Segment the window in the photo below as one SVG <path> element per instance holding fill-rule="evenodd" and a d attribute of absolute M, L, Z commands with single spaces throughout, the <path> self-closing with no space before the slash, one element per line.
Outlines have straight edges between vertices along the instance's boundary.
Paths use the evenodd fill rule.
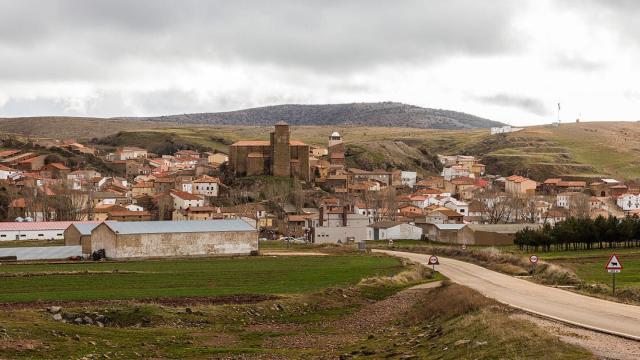
<path fill-rule="evenodd" d="M 58 232 L 57 236 L 63 236 L 63 234 L 59 233 Z"/>
<path fill-rule="evenodd" d="M 0 237 L 6 237 L 6 235 L 4 234 L 2 235 L 0 235 Z"/>

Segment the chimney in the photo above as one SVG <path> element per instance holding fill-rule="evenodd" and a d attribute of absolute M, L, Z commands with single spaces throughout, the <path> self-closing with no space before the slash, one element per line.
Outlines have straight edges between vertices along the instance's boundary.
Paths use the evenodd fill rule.
<path fill-rule="evenodd" d="M 343 205 L 343 211 L 342 215 L 343 219 L 343 226 L 346 227 L 347 225 L 347 215 L 348 207 L 345 205 Z"/>
<path fill-rule="evenodd" d="M 321 227 L 323 226 L 324 214 L 324 205 L 321 205 L 319 209 L 319 227 Z"/>

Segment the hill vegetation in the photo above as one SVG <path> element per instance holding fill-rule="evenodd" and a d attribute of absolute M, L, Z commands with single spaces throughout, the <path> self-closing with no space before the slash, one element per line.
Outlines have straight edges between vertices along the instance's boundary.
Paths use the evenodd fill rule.
<path fill-rule="evenodd" d="M 130 119 L 153 121 L 174 122 L 182 124 L 235 125 L 268 126 L 280 121 L 285 121 L 292 125 L 349 125 L 445 129 L 460 129 L 487 128 L 504 124 L 465 113 L 447 110 L 426 108 L 394 102 L 372 103 L 331 104 L 315 105 L 298 105 L 292 104 L 261 107 L 228 112 L 208 113 L 200 113 L 154 117 L 134 118 L 123 118 Z"/>
<path fill-rule="evenodd" d="M 335 130 L 341 133 L 347 145 L 346 160 L 349 165 L 366 169 L 393 168 L 415 169 L 423 176 L 439 172 L 440 168 L 436 158 L 436 154 L 462 154 L 478 156 L 486 165 L 489 173 L 505 175 L 516 174 L 527 176 L 539 181 L 551 177 L 588 180 L 600 177 L 614 177 L 623 180 L 640 180 L 640 122 L 590 122 L 553 127 L 548 125 L 529 127 L 519 132 L 492 136 L 487 129 L 452 130 L 379 127 L 351 125 L 291 126 L 292 137 L 312 145 L 326 146 L 328 135 Z M 72 137 L 106 147 L 129 146 L 140 146 L 157 152 L 163 149 L 184 148 L 208 149 L 227 152 L 229 144 L 241 139 L 268 140 L 272 126 L 204 125 L 180 125 L 172 123 L 75 118 L 24 118 L 0 121 L 0 133 L 22 134 L 32 137 L 51 137 L 60 139 Z"/>

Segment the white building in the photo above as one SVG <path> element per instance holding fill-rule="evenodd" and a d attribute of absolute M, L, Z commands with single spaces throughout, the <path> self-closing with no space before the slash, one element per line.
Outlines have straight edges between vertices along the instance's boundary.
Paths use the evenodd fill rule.
<path fill-rule="evenodd" d="M 445 180 L 449 181 L 455 178 L 462 177 L 472 177 L 474 176 L 470 171 L 469 169 L 464 167 L 461 165 L 454 165 L 452 166 L 443 168 L 441 175 L 444 179 Z"/>
<path fill-rule="evenodd" d="M 192 193 L 198 195 L 209 197 L 217 197 L 219 192 L 219 183 L 220 183 L 219 179 L 214 177 L 208 176 L 204 176 L 197 179 L 192 182 Z"/>
<path fill-rule="evenodd" d="M 498 127 L 492 127 L 490 130 L 490 134 L 492 135 L 506 133 L 516 132 L 524 129 L 522 128 L 518 128 L 507 125 L 508 126 Z"/>
<path fill-rule="evenodd" d="M 417 173 L 413 171 L 401 171 L 401 183 L 403 186 L 407 186 L 412 188 L 414 187 L 416 183 Z"/>
<path fill-rule="evenodd" d="M 640 194 L 627 193 L 620 196 L 616 199 L 616 204 L 624 211 L 630 211 L 640 209 Z"/>
<path fill-rule="evenodd" d="M 190 207 L 200 207 L 204 206 L 204 199 L 200 196 L 194 194 L 190 194 L 182 191 L 176 190 L 171 190 L 170 193 L 174 201 L 174 210 L 182 209 L 182 210 L 186 209 Z"/>
<path fill-rule="evenodd" d="M 574 193 L 563 192 L 556 195 L 556 206 L 562 208 L 569 209 L 570 207 L 571 197 Z"/>
<path fill-rule="evenodd" d="M 51 222 L 0 222 L 0 241 L 23 240 L 57 240 L 64 239 L 64 231 L 73 224 L 92 223 L 100 223 L 97 221 L 93 222 L 79 221 L 53 221 Z"/>
<path fill-rule="evenodd" d="M 343 209 L 328 209 L 321 207 L 317 217 L 307 219 L 308 227 L 312 229 L 313 238 L 312 241 L 319 244 L 328 243 L 346 243 L 351 241 L 356 242 L 367 240 L 368 234 L 367 227 L 372 221 L 370 215 L 363 215 Z"/>
<path fill-rule="evenodd" d="M 12 177 L 18 173 L 18 171 L 14 169 L 7 167 L 1 164 L 0 165 L 0 180 L 5 180 Z"/>
<path fill-rule="evenodd" d="M 455 199 L 456 198 L 450 198 L 444 205 L 445 207 L 455 211 L 460 214 L 467 216 L 469 212 L 469 205 L 467 202 Z"/>
<path fill-rule="evenodd" d="M 382 221 L 368 226 L 368 239 L 373 240 L 399 240 L 404 239 L 421 240 L 423 232 L 422 228 L 416 226 L 411 224 L 391 221 Z"/>

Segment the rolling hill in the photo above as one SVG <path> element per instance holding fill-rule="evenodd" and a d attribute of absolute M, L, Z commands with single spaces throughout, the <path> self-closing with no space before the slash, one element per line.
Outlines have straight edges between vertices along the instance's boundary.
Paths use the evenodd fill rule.
<path fill-rule="evenodd" d="M 505 125 L 504 124 L 465 113 L 447 110 L 424 108 L 416 106 L 392 102 L 372 103 L 331 104 L 317 105 L 279 105 L 227 112 L 209 113 L 200 113 L 152 117 L 130 118 L 122 118 L 137 120 L 173 122 L 183 124 L 234 125 L 247 125 L 268 126 L 282 120 L 292 125 L 350 125 L 392 127 L 402 127 L 432 129 L 463 129 L 486 128 Z"/>

